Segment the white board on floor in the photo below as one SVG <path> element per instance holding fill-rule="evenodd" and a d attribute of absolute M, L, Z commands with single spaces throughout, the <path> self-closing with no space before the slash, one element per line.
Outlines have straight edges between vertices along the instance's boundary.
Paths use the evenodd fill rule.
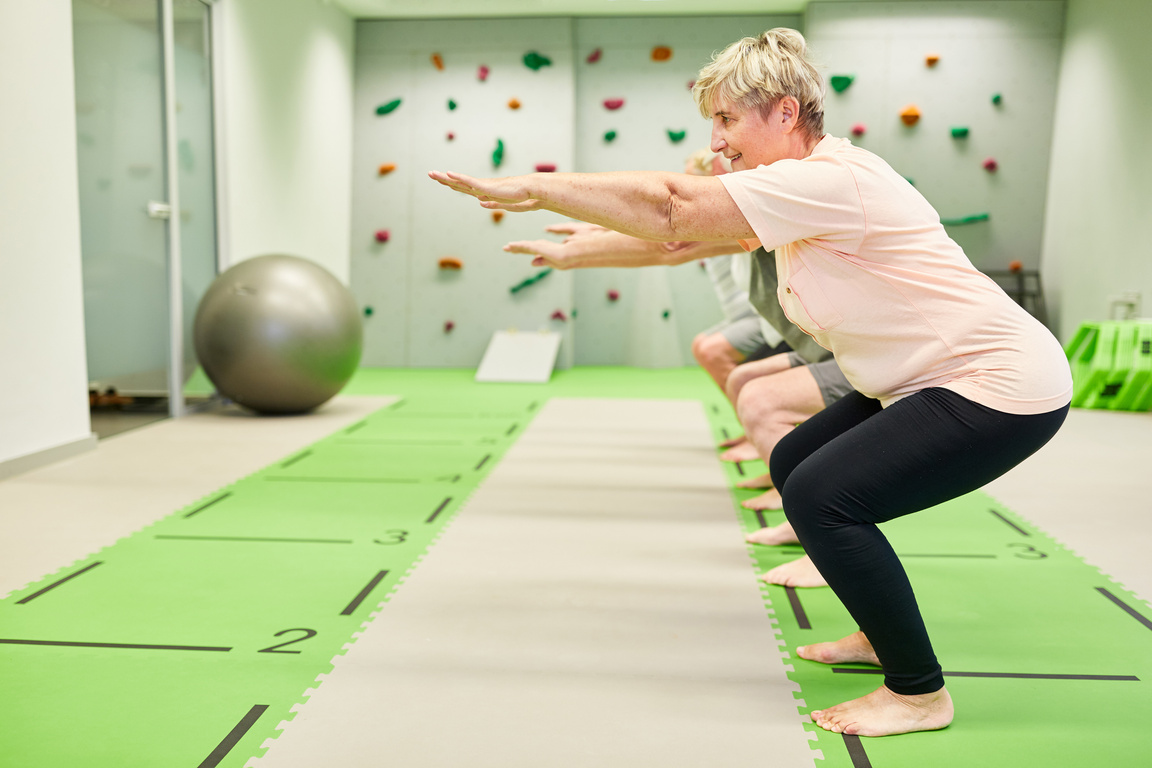
<path fill-rule="evenodd" d="M 556 361 L 562 335 L 554 332 L 531 332 L 497 331 L 493 335 L 477 370 L 475 380 L 479 382 L 504 382 L 545 383 L 549 381 Z"/>

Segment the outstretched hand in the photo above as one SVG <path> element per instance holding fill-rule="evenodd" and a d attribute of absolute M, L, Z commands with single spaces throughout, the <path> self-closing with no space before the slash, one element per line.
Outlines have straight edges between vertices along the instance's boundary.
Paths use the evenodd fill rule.
<path fill-rule="evenodd" d="M 530 198 L 521 177 L 511 177 L 492 179 L 480 179 L 453 172 L 430 171 L 428 175 L 432 179 L 456 191 L 476 197 L 485 208 L 517 212 L 538 210 L 541 206 L 540 201 Z"/>
<path fill-rule="evenodd" d="M 527 254 L 534 256 L 532 266 L 545 266 L 563 270 L 569 268 L 564 257 L 564 245 L 551 241 L 542 239 L 531 241 L 516 241 L 506 244 L 502 250 L 512 253 Z"/>
<path fill-rule="evenodd" d="M 553 224 L 546 227 L 546 231 L 551 233 L 568 235 L 570 236 L 565 242 L 577 236 L 607 231 L 606 228 L 599 225 L 578 221 L 569 221 L 563 223 Z"/>

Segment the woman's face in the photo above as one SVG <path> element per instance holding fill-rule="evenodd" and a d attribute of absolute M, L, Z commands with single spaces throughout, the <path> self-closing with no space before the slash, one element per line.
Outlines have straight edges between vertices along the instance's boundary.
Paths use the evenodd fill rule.
<path fill-rule="evenodd" d="M 749 170 L 791 156 L 789 152 L 791 145 L 785 128 L 792 116 L 787 114 L 786 100 L 782 99 L 773 108 L 766 119 L 760 110 L 718 100 L 713 106 L 713 124 L 711 149 L 722 154 L 732 161 L 733 171 Z"/>

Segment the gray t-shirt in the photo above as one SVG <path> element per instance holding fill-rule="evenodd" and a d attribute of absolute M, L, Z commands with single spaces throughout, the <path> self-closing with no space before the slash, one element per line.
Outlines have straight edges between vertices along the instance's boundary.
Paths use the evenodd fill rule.
<path fill-rule="evenodd" d="M 762 247 L 752 251 L 749 301 L 756 310 L 771 326 L 775 328 L 794 351 L 807 362 L 812 363 L 832 359 L 832 352 L 822 347 L 810 336 L 802 331 L 787 318 L 779 302 L 777 295 L 778 281 L 774 251 L 767 251 Z"/>

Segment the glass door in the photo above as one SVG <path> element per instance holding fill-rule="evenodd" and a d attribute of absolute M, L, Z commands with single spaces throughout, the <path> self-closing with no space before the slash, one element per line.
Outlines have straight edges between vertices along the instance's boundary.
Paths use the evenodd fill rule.
<path fill-rule="evenodd" d="M 210 6 L 201 0 L 73 0 L 83 273 L 89 379 L 97 402 L 163 415 L 181 415 L 186 394 L 210 396 L 212 386 L 194 376 L 197 367 L 191 339 L 195 306 L 217 272 L 217 249 L 210 20 Z"/>
<path fill-rule="evenodd" d="M 158 3 L 123 0 L 73 0 L 73 22 L 83 278 L 87 356 L 90 385 L 102 397 L 133 399 L 165 398 L 169 390 L 169 311 L 167 227 L 164 216 L 167 194 L 165 159 L 162 35 Z"/>

